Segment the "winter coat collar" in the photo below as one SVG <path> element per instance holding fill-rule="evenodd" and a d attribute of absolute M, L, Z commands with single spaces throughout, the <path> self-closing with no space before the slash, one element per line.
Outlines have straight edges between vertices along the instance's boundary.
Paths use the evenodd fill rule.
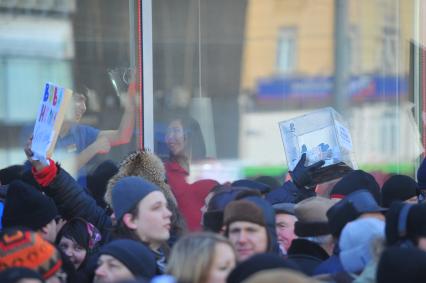
<path fill-rule="evenodd" d="M 317 244 L 311 241 L 303 239 L 296 239 L 294 240 L 293 240 L 291 245 L 288 251 L 288 255 L 291 257 L 293 255 L 306 255 L 314 257 L 319 259 L 323 261 L 329 258 L 329 256 L 323 248 Z"/>

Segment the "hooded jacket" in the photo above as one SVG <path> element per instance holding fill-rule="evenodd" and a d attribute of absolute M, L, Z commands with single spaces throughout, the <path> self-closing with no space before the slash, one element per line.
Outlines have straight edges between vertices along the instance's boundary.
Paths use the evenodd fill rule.
<path fill-rule="evenodd" d="M 172 241 L 174 241 L 173 237 L 182 234 L 185 229 L 185 223 L 178 209 L 176 199 L 171 190 L 169 185 L 165 182 L 166 178 L 166 173 L 163 162 L 161 160 L 158 156 L 151 152 L 146 150 L 141 150 L 130 154 L 123 160 L 119 166 L 118 172 L 109 180 L 105 196 L 105 201 L 112 207 L 112 189 L 117 182 L 121 179 L 128 176 L 139 176 L 152 183 L 158 186 L 165 196 L 168 203 L 168 207 L 172 214 Z"/>
<path fill-rule="evenodd" d="M 250 195 L 250 192 L 242 192 L 236 198 L 236 200 L 246 200 L 254 203 L 257 207 L 261 208 L 264 218 L 266 224 L 266 228 L 270 242 L 268 251 L 276 254 L 280 254 L 279 246 L 277 240 L 276 229 L 275 212 L 271 204 L 259 196 L 254 195 Z"/>

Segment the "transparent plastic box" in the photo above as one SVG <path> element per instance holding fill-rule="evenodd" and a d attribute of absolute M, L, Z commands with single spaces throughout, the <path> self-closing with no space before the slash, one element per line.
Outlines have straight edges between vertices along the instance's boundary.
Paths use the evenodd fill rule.
<path fill-rule="evenodd" d="M 321 160 L 325 161 L 324 165 L 314 173 L 312 185 L 318 184 L 338 178 L 350 171 L 358 168 L 354 159 L 352 140 L 346 123 L 340 114 L 330 107 L 328 107 L 285 121 L 279 122 L 280 130 L 288 165 L 289 171 L 293 170 L 303 153 L 306 153 L 306 166 L 313 164 Z"/>

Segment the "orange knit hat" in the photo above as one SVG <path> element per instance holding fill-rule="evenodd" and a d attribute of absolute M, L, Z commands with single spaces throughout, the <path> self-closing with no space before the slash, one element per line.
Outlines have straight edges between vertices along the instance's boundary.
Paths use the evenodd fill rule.
<path fill-rule="evenodd" d="M 27 230 L 10 229 L 3 232 L 0 237 L 0 271 L 13 267 L 23 267 L 34 270 L 42 275 L 43 279 L 48 279 L 60 269 L 62 265 L 62 261 L 59 253 L 54 246 L 42 238 L 38 233 Z"/>

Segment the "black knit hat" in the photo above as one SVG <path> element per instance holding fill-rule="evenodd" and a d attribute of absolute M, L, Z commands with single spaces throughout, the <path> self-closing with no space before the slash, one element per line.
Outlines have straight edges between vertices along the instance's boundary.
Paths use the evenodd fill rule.
<path fill-rule="evenodd" d="M 385 250 L 382 254 L 378 264 L 377 273 L 377 283 L 399 283 L 403 282 L 416 283 L 421 283 L 426 282 L 426 253 L 418 248 L 403 248 L 393 247 Z"/>
<path fill-rule="evenodd" d="M 393 202 L 391 205 L 386 215 L 386 226 L 385 230 L 386 238 L 386 242 L 388 246 L 401 245 L 405 241 L 409 240 L 413 245 L 418 237 L 426 237 L 426 204 L 417 204 L 413 205 L 400 202 Z"/>
<path fill-rule="evenodd" d="M 2 224 L 4 228 L 16 226 L 23 226 L 35 230 L 39 230 L 58 216 L 58 211 L 55 204 L 52 199 L 42 194 L 35 188 L 21 181 L 13 181 L 9 186 L 5 202 L 2 220 Z"/>
<path fill-rule="evenodd" d="M 100 255 L 105 254 L 110 255 L 119 261 L 128 268 L 131 273 L 136 277 L 141 277 L 146 279 L 150 279 L 155 276 L 156 270 L 156 262 L 155 257 L 153 253 L 150 249 L 140 242 L 132 240 L 126 239 L 121 239 L 119 240 L 115 240 L 105 245 L 101 248 Z"/>
<path fill-rule="evenodd" d="M 10 183 L 15 180 L 20 180 L 22 176 L 22 174 L 24 170 L 24 166 L 22 165 L 14 165 L 7 167 L 0 170 L 0 183 L 3 185 L 5 185 Z"/>
<path fill-rule="evenodd" d="M 0 282 L 5 283 L 15 283 L 22 279 L 37 279 L 41 282 L 45 282 L 41 275 L 37 272 L 33 270 L 27 268 L 19 267 L 15 267 L 13 268 L 9 268 L 1 272 L 0 273 Z"/>
<path fill-rule="evenodd" d="M 339 181 L 335 185 L 332 190 L 330 194 L 330 198 L 343 198 L 347 195 L 357 190 L 361 189 L 365 189 L 369 191 L 373 196 L 378 204 L 380 204 L 380 188 L 378 184 L 372 175 L 362 170 L 355 170 L 350 172 L 346 175 Z"/>
<path fill-rule="evenodd" d="M 402 175 L 394 175 L 387 180 L 384 184 L 381 191 L 381 203 L 383 207 L 389 207 L 393 201 L 404 201 L 418 195 L 419 191 L 418 185 L 413 179 L 408 176 Z"/>
<path fill-rule="evenodd" d="M 417 171 L 417 177 L 419 188 L 422 190 L 426 190 L 426 158 L 424 158 Z"/>
<path fill-rule="evenodd" d="M 261 254 L 254 255 L 241 263 L 234 268 L 229 275 L 227 279 L 227 283 L 238 283 L 242 282 L 249 277 L 254 274 L 261 271 L 273 269 L 284 268 L 295 270 L 299 271 L 299 267 L 294 263 L 279 256 L 274 254 L 268 253 L 263 253 Z"/>

